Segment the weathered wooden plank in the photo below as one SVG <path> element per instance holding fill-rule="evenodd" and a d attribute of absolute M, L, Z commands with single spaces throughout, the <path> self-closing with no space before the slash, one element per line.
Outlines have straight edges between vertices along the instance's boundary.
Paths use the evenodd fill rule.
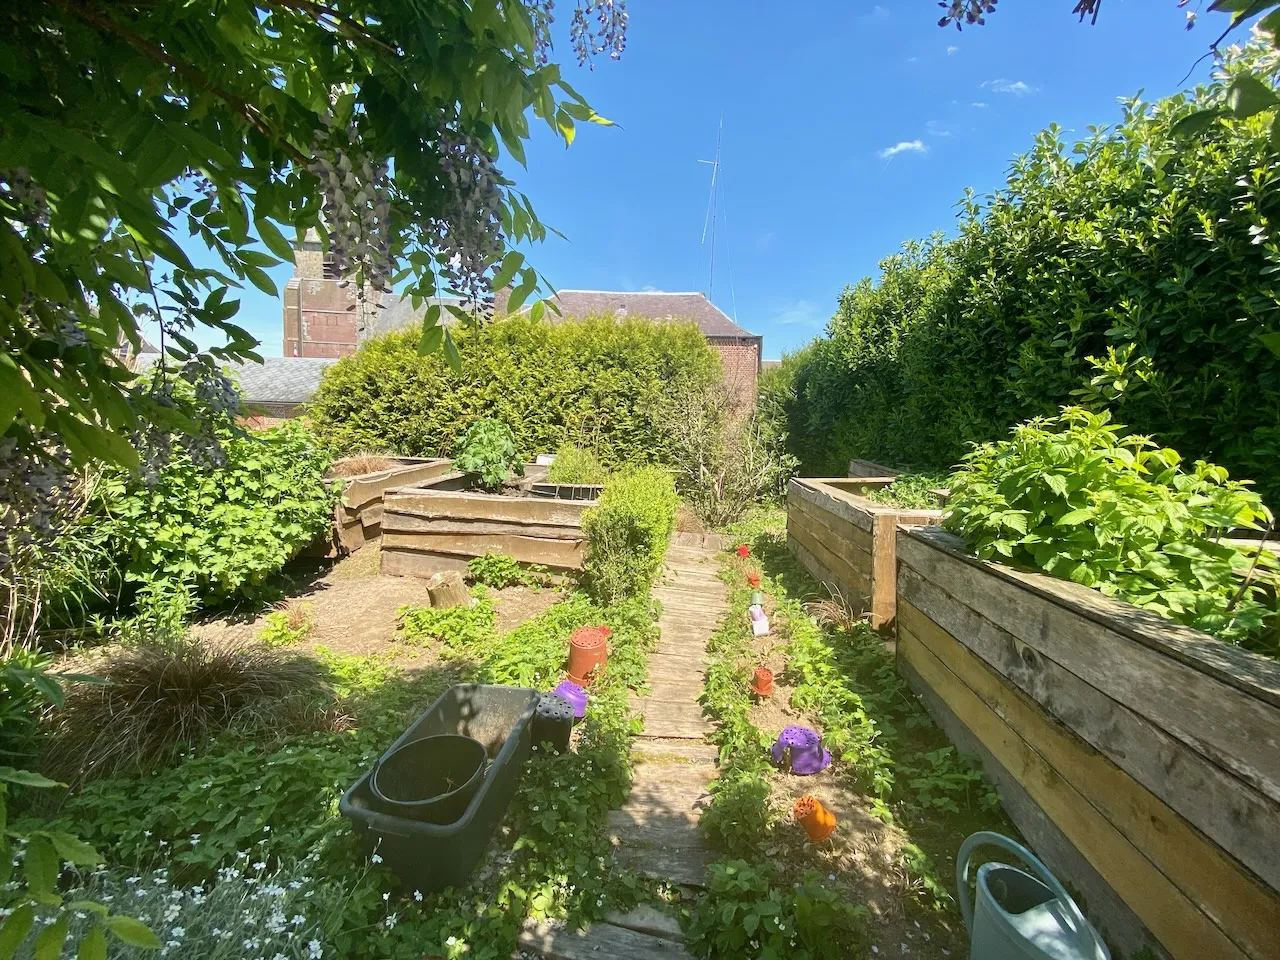
<path fill-rule="evenodd" d="M 963 597 L 976 612 L 1018 638 L 1038 654 L 1051 659 L 1273 799 L 1280 802 L 1280 709 L 1180 660 L 1072 609 L 1049 601 L 1036 591 L 935 547 L 924 536 L 928 531 L 899 531 L 899 561 L 953 597 Z"/>
<path fill-rule="evenodd" d="M 350 510 L 359 511 L 372 501 L 381 499 L 387 488 L 412 485 L 436 478 L 452 470 L 452 461 L 445 459 L 428 459 L 405 463 L 386 470 L 345 478 L 341 503 Z"/>
<path fill-rule="evenodd" d="M 684 739 L 702 739 L 713 729 L 703 716 L 701 707 L 695 703 L 645 701 L 636 702 L 634 710 L 643 720 L 643 734 L 651 737 Z"/>
<path fill-rule="evenodd" d="M 632 742 L 631 753 L 634 760 L 645 763 L 670 763 L 677 762 L 704 765 L 713 765 L 717 763 L 719 754 L 717 748 L 710 744 L 683 741 L 668 743 L 641 737 Z M 713 768 L 708 767 L 707 772 L 708 777 L 715 775 Z"/>
<path fill-rule="evenodd" d="M 856 569 L 870 570 L 870 560 L 874 544 L 870 533 L 865 533 L 831 514 L 819 517 L 810 509 L 793 510 L 788 507 L 788 526 L 800 526 L 835 555 L 845 559 Z"/>
<path fill-rule="evenodd" d="M 891 480 L 897 477 L 899 471 L 878 463 L 862 459 L 855 459 L 850 461 L 849 468 L 849 477 L 860 478 L 887 478 Z"/>
<path fill-rule="evenodd" d="M 898 652 L 999 761 L 1016 777 L 1036 802 L 1126 902 L 1175 960 L 1197 960 L 1207 957 L 1242 960 L 1247 956 L 1126 837 L 972 690 L 918 638 L 899 623 Z M 959 652 L 972 660 L 975 669 L 988 669 L 957 642 Z"/>
<path fill-rule="evenodd" d="M 815 529 L 826 531 L 850 547 L 870 553 L 872 546 L 872 518 L 868 512 L 852 505 L 846 500 L 835 497 L 834 492 L 823 489 L 817 502 L 803 496 L 788 500 L 788 514 L 796 513 L 806 518 Z M 856 517 L 859 522 L 852 521 L 849 516 Z"/>
<path fill-rule="evenodd" d="M 787 546 L 789 551 L 801 564 L 815 580 L 824 585 L 839 587 L 840 579 L 821 562 L 814 553 L 789 532 L 787 539 Z"/>
<path fill-rule="evenodd" d="M 550 539 L 568 539 L 581 540 L 585 537 L 580 526 L 561 524 L 546 524 L 518 521 L 505 521 L 495 522 L 479 520 L 434 518 L 390 512 L 382 514 L 382 529 L 384 533 L 415 533 L 419 532 L 463 534 L 514 534 Z"/>
<path fill-rule="evenodd" d="M 824 513 L 832 514 L 861 529 L 869 535 L 871 531 L 871 524 L 866 510 L 855 509 L 849 501 L 836 495 L 834 488 L 825 487 L 820 480 L 793 478 L 788 485 L 788 512 L 794 506 L 799 510 L 817 511 L 819 515 Z"/>
<path fill-rule="evenodd" d="M 900 570 L 899 620 L 920 636 L 926 621 L 947 631 L 1018 688 L 1178 812 L 1275 889 L 1280 890 L 1280 806 L 1133 711 L 1129 706 L 1115 701 L 1048 657 L 1038 655 L 1022 642 L 905 567 Z"/>
<path fill-rule="evenodd" d="M 1252 958 L 1274 958 L 1280 947 L 1273 934 L 1280 931 L 1280 897 L 1249 875 L 1219 847 L 1128 774 L 1049 717 L 950 634 L 928 618 L 912 616 L 905 605 L 899 627 L 920 642 L 1029 745 L 1068 784 L 1080 794 L 1159 869 L 1162 874 Z"/>
<path fill-rule="evenodd" d="M 617 858 L 637 873 L 652 879 L 696 887 L 705 886 L 707 869 L 713 858 L 705 849 L 688 848 L 624 847 L 616 849 Z"/>
<path fill-rule="evenodd" d="M 582 515 L 588 507 L 581 503 L 524 497 L 507 497 L 489 494 L 409 488 L 384 497 L 384 506 L 389 512 L 452 519 L 471 519 L 493 521 L 509 521 L 564 525 L 580 525 Z"/>
<path fill-rule="evenodd" d="M 680 942 L 635 931 L 607 923 L 595 923 L 586 931 L 572 931 L 559 922 L 531 919 L 525 923 L 519 936 L 519 945 L 523 950 L 534 951 L 551 960 L 682 960 L 691 957 Z"/>
<path fill-rule="evenodd" d="M 788 535 L 806 548 L 832 576 L 832 580 L 839 588 L 845 599 L 855 610 L 863 609 L 871 594 L 870 561 L 868 556 L 865 569 L 853 566 L 849 560 L 837 554 L 825 543 L 818 539 L 800 522 L 788 520 Z"/>
<path fill-rule="evenodd" d="M 871 624 L 874 629 L 892 630 L 896 613 L 896 516 L 882 514 L 874 517 L 873 551 L 872 558 L 872 587 L 870 608 Z"/>
<path fill-rule="evenodd" d="M 1001 564 L 985 563 L 968 554 L 959 538 L 941 529 L 927 529 L 914 531 L 914 539 L 945 553 L 964 564 L 992 574 L 999 580 L 1018 586 L 1044 597 L 1058 605 L 1145 645 L 1157 649 L 1255 697 L 1280 707 L 1280 661 L 1258 655 L 1156 615 L 1078 584 L 1039 573 L 1024 572 Z"/>
<path fill-rule="evenodd" d="M 524 563 L 536 563 L 563 569 L 581 568 L 586 545 L 581 541 L 529 537 L 511 534 L 457 534 L 420 532 L 416 533 L 383 533 L 383 547 L 476 558 L 488 553 L 504 554 Z"/>
<path fill-rule="evenodd" d="M 641 933 L 676 941 L 684 941 L 685 937 L 677 918 L 670 913 L 658 909 L 651 905 L 643 903 L 626 912 L 612 911 L 606 914 L 605 919 L 608 923 Z"/>
<path fill-rule="evenodd" d="M 696 702 L 702 687 L 702 677 L 687 674 L 682 678 L 665 678 L 649 677 L 649 691 L 645 698 L 656 701 L 679 701 Z"/>
<path fill-rule="evenodd" d="M 404 550 L 384 547 L 380 552 L 380 574 L 392 576 L 409 576 L 427 578 L 437 573 L 451 571 L 468 572 L 467 559 L 462 557 L 411 550 Z"/>

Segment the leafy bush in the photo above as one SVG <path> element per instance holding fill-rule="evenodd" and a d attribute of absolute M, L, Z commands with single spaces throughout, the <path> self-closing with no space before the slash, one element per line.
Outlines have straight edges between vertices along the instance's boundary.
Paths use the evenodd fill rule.
<path fill-rule="evenodd" d="M 1121 435 L 1125 427 L 1111 423 L 1109 414 L 1064 407 L 1059 417 L 1032 420 L 1015 428 L 1010 439 L 977 447 L 966 459 L 966 467 L 952 478 L 952 497 L 945 527 L 960 533 L 979 556 L 1035 567 L 1128 601 L 1173 620 L 1273 655 L 1280 653 L 1274 594 L 1246 578 L 1254 559 L 1221 539 L 1235 527 L 1258 529 L 1273 519 L 1256 494 L 1242 482 L 1230 481 L 1225 469 L 1198 460 L 1187 473 L 1177 452 L 1141 436 Z"/>
<path fill-rule="evenodd" d="M 197 466 L 186 456 L 175 456 L 151 486 L 136 478 L 118 474 L 102 483 L 84 523 L 109 523 L 128 580 L 138 585 L 161 581 L 171 584 L 191 584 L 196 595 L 212 603 L 239 597 L 257 598 L 267 594 L 267 583 L 292 557 L 331 527 L 335 488 L 323 479 L 328 462 L 304 424 L 293 421 L 261 433 L 223 436 L 226 464 L 214 467 Z"/>
<path fill-rule="evenodd" d="M 962 458 L 970 441 L 998 440 L 1012 424 L 1036 415 L 1053 416 L 1093 374 L 1088 359 L 1131 346 L 1141 371 L 1128 386 L 1119 413 L 1134 428 L 1191 457 L 1222 463 L 1235 475 L 1256 478 L 1264 500 L 1280 500 L 1280 339 L 1274 314 L 1273 272 L 1280 259 L 1280 239 L 1272 228 L 1280 214 L 1279 172 L 1268 116 L 1217 124 L 1205 136 L 1182 140 L 1171 131 L 1180 118 L 1224 95 L 1225 80 L 1154 103 L 1129 100 L 1118 127 L 1098 129 L 1073 146 L 1055 125 L 1039 135 L 1030 151 L 1014 161 L 1006 188 L 985 199 L 966 196 L 958 238 L 913 243 L 881 263 L 880 275 L 845 290 L 825 335 L 802 358 L 788 406 L 791 446 L 809 475 L 841 475 L 854 456 L 947 471 Z M 1271 81 L 1258 48 L 1250 48 L 1226 73 L 1257 70 Z"/>
<path fill-rule="evenodd" d="M 548 473 L 548 482 L 566 484 L 596 485 L 603 484 L 607 479 L 609 472 L 593 451 L 571 444 L 565 444 L 558 449 Z"/>
<path fill-rule="evenodd" d="M 500 589 L 513 585 L 534 585 L 545 581 L 546 568 L 534 563 L 527 569 L 512 557 L 503 554 L 487 553 L 482 556 L 474 557 L 468 561 L 468 571 L 470 579 L 474 582 L 489 587 Z"/>
<path fill-rule="evenodd" d="M 907 473 L 896 478 L 893 483 L 879 488 L 863 488 L 861 494 L 873 502 L 908 509 L 937 509 L 941 504 L 941 499 L 935 491 L 940 488 L 945 488 L 948 481 L 946 474 L 936 473 Z"/>
<path fill-rule="evenodd" d="M 93 675 L 105 682 L 83 683 L 69 687 L 63 706 L 54 716 L 55 725 L 45 759 L 45 767 L 64 779 L 79 781 L 124 773 L 145 772 L 189 746 L 202 743 L 228 729 L 276 738 L 329 725 L 332 719 L 326 708 L 333 697 L 324 668 L 310 657 L 270 650 L 260 644 L 216 645 L 185 639 L 173 643 L 120 648 L 92 665 Z"/>
<path fill-rule="evenodd" d="M 675 523 L 675 515 L 679 502 L 671 476 L 659 468 L 650 467 L 615 476 L 606 484 L 597 505 L 583 513 L 583 529 L 587 539 L 586 576 L 589 591 L 601 603 L 609 605 L 634 597 L 647 595 L 661 568 Z"/>
<path fill-rule="evenodd" d="M 844 903 L 835 891 L 825 888 L 816 873 L 808 873 L 800 884 L 780 888 L 767 866 L 752 866 L 741 859 L 713 864 L 709 869 L 707 893 L 696 903 L 688 933 L 695 955 L 702 957 L 785 957 L 797 960 L 834 960 L 862 953 L 864 929 L 869 914 L 865 907 Z"/>
<path fill-rule="evenodd" d="M 767 496 L 780 494 L 796 463 L 782 448 L 783 435 L 771 433 L 778 425 L 757 415 L 748 417 L 734 407 L 734 397 L 713 385 L 687 380 L 674 383 L 660 404 L 663 411 L 658 419 L 666 436 L 673 466 L 676 470 L 679 489 L 703 523 L 715 529 L 742 519 L 752 506 Z"/>
<path fill-rule="evenodd" d="M 608 317 L 550 324 L 518 316 L 474 330 L 456 330 L 462 364 L 455 371 L 439 353 L 419 354 L 417 332 L 378 337 L 327 369 L 309 410 L 318 435 L 337 451 L 386 450 L 413 456 L 453 456 L 461 430 L 478 419 L 493 416 L 512 427 L 520 457 L 527 460 L 571 442 L 592 448 L 610 467 L 629 462 L 666 462 L 665 443 L 651 410 L 670 382 L 684 376 L 709 381 L 720 378 L 718 357 L 694 325 Z"/>
<path fill-rule="evenodd" d="M 482 487 L 497 491 L 513 472 L 523 476 L 523 466 L 519 458 L 511 430 L 506 424 L 494 419 L 483 419 L 472 424 L 462 435 L 458 442 L 458 451 L 454 457 L 455 467 L 465 472 L 479 474 Z"/>

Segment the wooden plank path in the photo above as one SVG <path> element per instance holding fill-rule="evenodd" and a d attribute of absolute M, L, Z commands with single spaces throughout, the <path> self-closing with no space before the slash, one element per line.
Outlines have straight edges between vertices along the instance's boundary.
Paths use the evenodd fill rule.
<path fill-rule="evenodd" d="M 700 812 L 709 799 L 708 784 L 716 775 L 717 749 L 706 740 L 711 728 L 697 702 L 707 662 L 706 643 L 728 611 L 727 589 L 718 577 L 714 549 L 676 541 L 668 550 L 665 577 L 655 586 L 652 596 L 662 604 L 660 643 L 648 659 L 649 695 L 631 700 L 634 711 L 644 719 L 644 730 L 632 745 L 633 772 L 631 794 L 623 806 L 609 815 L 608 831 L 620 861 L 646 877 L 682 885 L 703 886 L 710 855 L 697 824 Z M 675 920 L 645 905 L 627 914 L 614 916 L 578 934 L 546 921 L 528 921 L 520 937 L 521 954 L 564 960 L 631 958 L 638 960 L 689 960 Z"/>

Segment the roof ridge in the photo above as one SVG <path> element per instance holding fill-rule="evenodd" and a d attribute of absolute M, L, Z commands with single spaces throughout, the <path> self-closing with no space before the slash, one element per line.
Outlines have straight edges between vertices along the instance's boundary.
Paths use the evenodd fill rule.
<path fill-rule="evenodd" d="M 556 293 L 597 293 L 626 296 L 639 296 L 666 295 L 677 296 L 699 296 L 706 297 L 705 293 L 701 291 L 624 291 L 597 289 L 573 288 L 558 289 Z"/>

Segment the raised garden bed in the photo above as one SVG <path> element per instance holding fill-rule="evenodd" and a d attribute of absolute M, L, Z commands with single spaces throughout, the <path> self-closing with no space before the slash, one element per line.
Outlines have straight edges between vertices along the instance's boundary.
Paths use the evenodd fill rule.
<path fill-rule="evenodd" d="M 1011 817 L 1050 866 L 1082 892 L 1101 925 L 1132 950 L 1145 928 L 1172 957 L 1274 958 L 1280 924 L 1280 664 L 1067 581 L 977 560 L 952 535 L 934 528 L 898 531 L 898 664 L 958 746 L 980 753 Z"/>
<path fill-rule="evenodd" d="M 426 482 L 452 471 L 452 461 L 442 458 L 418 458 L 396 457 L 388 458 L 397 464 L 389 468 L 342 478 L 343 494 L 335 510 L 336 534 L 340 546 L 348 552 L 357 550 L 380 535 L 384 493 L 389 489 Z"/>
<path fill-rule="evenodd" d="M 389 492 L 385 497 L 382 524 L 381 570 L 385 574 L 426 577 L 449 570 L 465 571 L 469 559 L 491 553 L 505 554 L 524 564 L 537 564 L 558 570 L 581 570 L 585 554 L 585 536 L 582 530 L 582 515 L 596 500 L 566 500 L 534 495 L 532 487 L 545 477 L 546 468 L 526 464 L 525 477 L 500 494 L 475 491 L 474 477 L 454 471 L 424 483 Z"/>
<path fill-rule="evenodd" d="M 860 459 L 855 459 L 850 461 L 848 476 L 852 478 L 893 478 L 900 474 L 899 470 L 872 461 Z"/>
<path fill-rule="evenodd" d="M 868 611 L 873 628 L 892 632 L 896 614 L 896 527 L 900 524 L 923 525 L 940 523 L 941 510 L 910 510 L 874 502 L 861 494 L 862 489 L 884 487 L 893 482 L 894 477 L 865 478 L 793 479 L 788 486 L 787 527 L 789 548 L 814 577 L 840 594 L 853 609 Z"/>

